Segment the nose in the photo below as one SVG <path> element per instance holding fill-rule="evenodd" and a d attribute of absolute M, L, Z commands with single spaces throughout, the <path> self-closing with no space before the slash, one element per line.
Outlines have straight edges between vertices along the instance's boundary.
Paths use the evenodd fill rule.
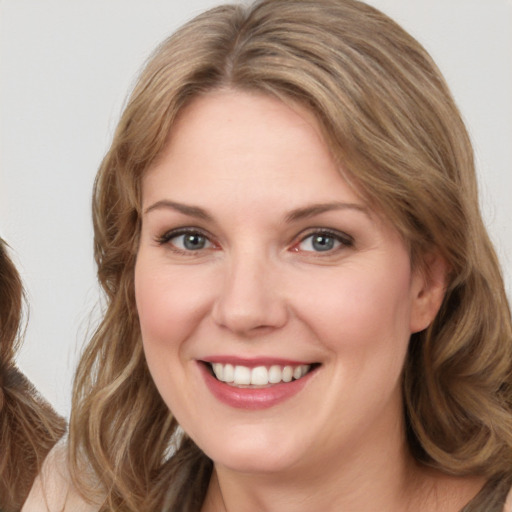
<path fill-rule="evenodd" d="M 215 322 L 220 326 L 240 335 L 249 337 L 282 327 L 287 322 L 288 310 L 282 287 L 280 282 L 278 269 L 265 258 L 252 254 L 245 254 L 226 263 L 222 284 L 212 309 L 212 315 Z"/>

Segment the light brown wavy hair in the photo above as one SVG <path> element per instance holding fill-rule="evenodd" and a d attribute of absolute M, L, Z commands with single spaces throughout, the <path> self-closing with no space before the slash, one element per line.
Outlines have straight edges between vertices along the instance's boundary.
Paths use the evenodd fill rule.
<path fill-rule="evenodd" d="M 186 435 L 177 435 L 177 423 L 155 388 L 145 361 L 134 297 L 134 271 L 141 225 L 141 182 L 145 172 L 162 152 L 179 112 L 196 97 L 221 88 L 268 94 L 286 102 L 299 103 L 315 114 L 345 178 L 391 221 L 409 245 L 413 264 L 422 266 L 424 255 L 436 250 L 450 267 L 446 295 L 439 314 L 429 328 L 412 336 L 403 376 L 404 411 L 411 451 L 419 461 L 454 475 L 484 474 L 490 479 L 509 474 L 512 467 L 512 335 L 510 314 L 499 265 L 480 215 L 472 148 L 463 121 L 440 72 L 420 44 L 384 14 L 356 0 L 262 0 L 248 7 L 233 5 L 220 6 L 193 19 L 162 44 L 147 63 L 129 99 L 95 182 L 93 213 L 98 277 L 107 298 L 104 317 L 81 359 L 76 378 L 70 434 L 70 458 L 74 478 L 85 496 L 94 496 L 95 489 L 107 494 L 102 511 L 199 510 L 213 464 Z M 85 467 L 95 475 L 96 488 L 83 478 Z"/>
<path fill-rule="evenodd" d="M 6 244 L 0 238 L 0 511 L 5 512 L 15 512 L 19 511 L 41 466 L 45 456 L 65 431 L 65 422 L 37 392 L 32 385 L 15 364 L 15 356 L 21 342 L 21 332 L 23 304 L 23 289 L 19 275 L 7 252 Z"/>

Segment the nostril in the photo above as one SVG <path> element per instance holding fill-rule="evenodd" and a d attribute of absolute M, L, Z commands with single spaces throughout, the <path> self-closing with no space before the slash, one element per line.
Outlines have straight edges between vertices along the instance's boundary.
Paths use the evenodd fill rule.
<path fill-rule="evenodd" d="M 218 311 L 213 317 L 218 325 L 240 335 L 249 335 L 264 334 L 282 326 L 286 323 L 286 313 L 281 313 L 275 309 L 272 311 L 266 311 L 259 309 L 248 309 L 240 306 L 236 306 L 231 309 L 225 309 L 221 312 Z"/>

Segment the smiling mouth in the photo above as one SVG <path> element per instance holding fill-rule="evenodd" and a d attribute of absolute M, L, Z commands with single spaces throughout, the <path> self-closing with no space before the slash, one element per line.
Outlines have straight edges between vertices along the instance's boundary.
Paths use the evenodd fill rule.
<path fill-rule="evenodd" d="M 248 367 L 248 366 L 218 363 L 214 363 L 204 362 L 210 372 L 217 380 L 234 387 L 249 388 L 260 388 L 269 387 L 277 384 L 288 383 L 301 379 L 321 365 L 317 363 L 297 365 L 279 365 Z"/>

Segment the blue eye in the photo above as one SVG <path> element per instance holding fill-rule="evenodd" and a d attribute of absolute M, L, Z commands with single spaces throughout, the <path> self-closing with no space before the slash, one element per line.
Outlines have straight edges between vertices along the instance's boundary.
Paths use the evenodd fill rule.
<path fill-rule="evenodd" d="M 334 233 L 318 231 L 320 232 L 315 232 L 303 238 L 296 246 L 297 250 L 308 252 L 326 252 L 333 251 L 343 246 L 348 246 L 352 245 L 352 241 L 349 237 Z"/>
<path fill-rule="evenodd" d="M 159 243 L 163 244 L 167 243 L 172 245 L 176 249 L 183 252 L 198 251 L 213 247 L 213 245 L 207 237 L 200 232 L 194 231 L 182 231 L 180 232 L 170 232 L 159 239 Z"/>

